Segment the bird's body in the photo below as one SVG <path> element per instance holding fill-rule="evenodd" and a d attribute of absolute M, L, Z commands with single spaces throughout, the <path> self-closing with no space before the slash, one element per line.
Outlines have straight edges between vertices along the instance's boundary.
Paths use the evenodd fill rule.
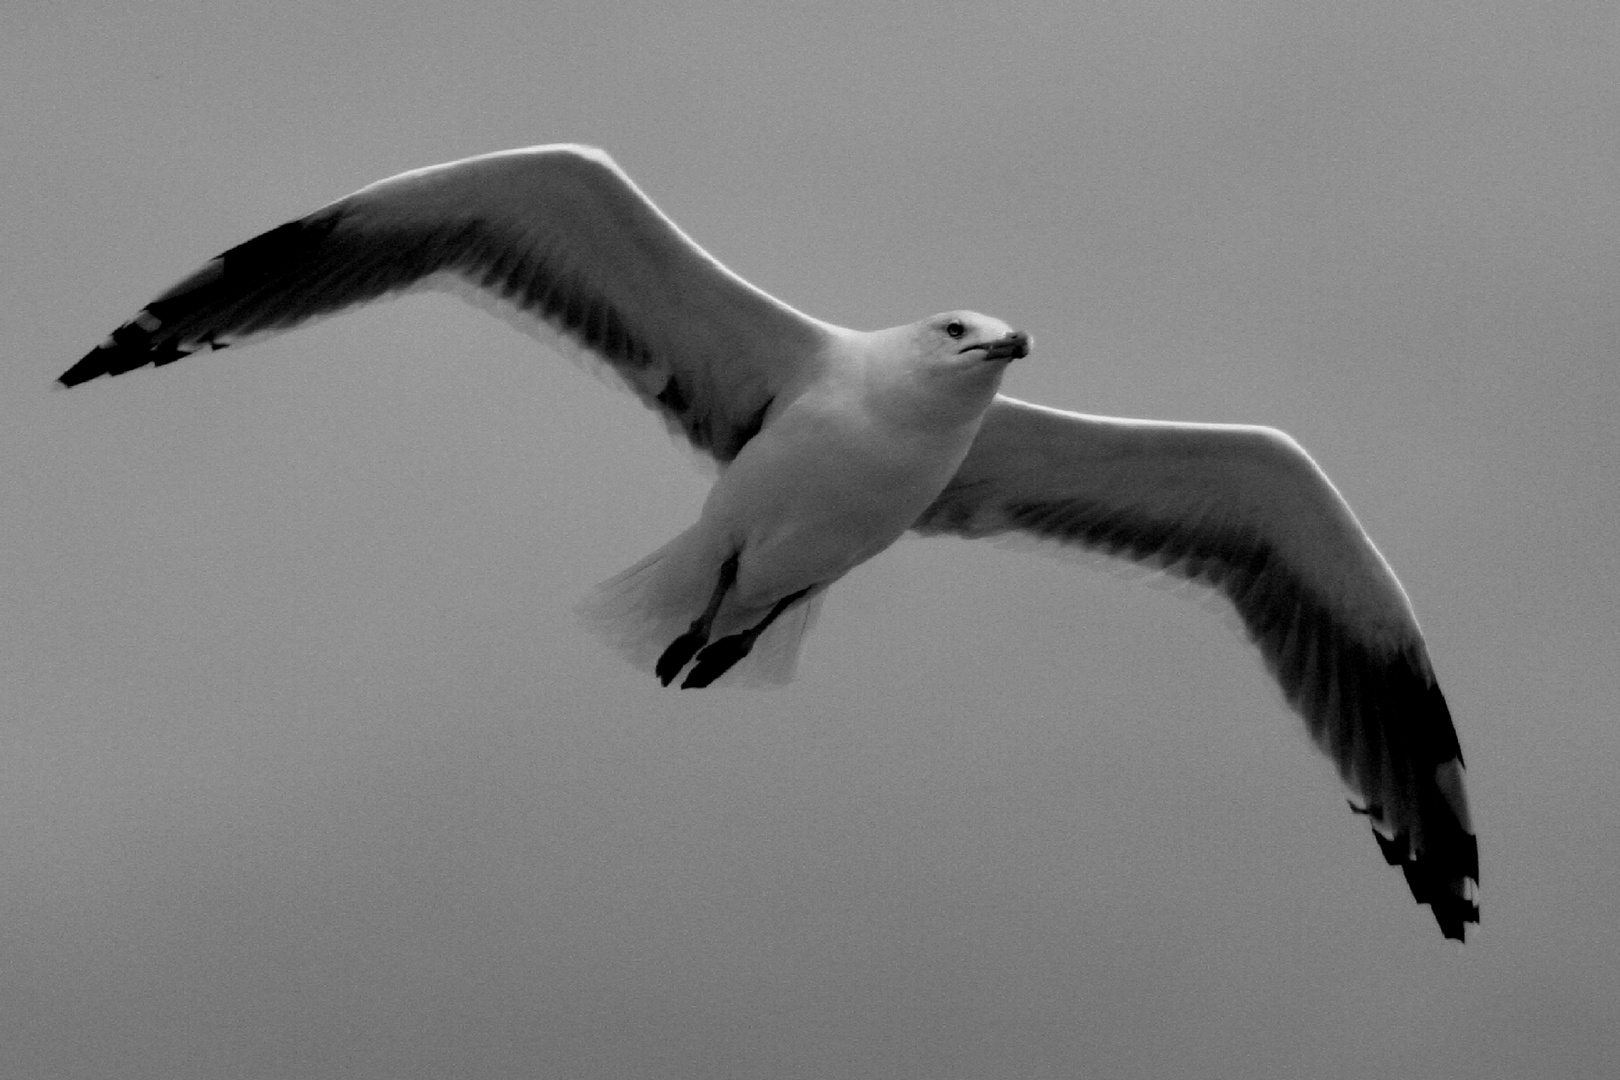
<path fill-rule="evenodd" d="M 698 688 L 728 676 L 786 679 L 813 609 L 831 583 L 911 530 L 982 537 L 1016 533 L 1120 556 L 1208 584 L 1230 599 L 1288 700 L 1372 821 L 1382 851 L 1452 938 L 1477 919 L 1478 864 L 1456 735 L 1405 593 L 1334 487 L 1293 439 L 1271 429 L 1120 420 L 1031 406 L 996 393 L 1008 363 L 1028 354 L 1029 337 L 988 316 L 955 311 L 879 332 L 848 331 L 804 315 L 738 278 L 681 233 L 602 152 L 560 145 L 504 152 L 409 172 L 380 182 L 225 252 L 152 302 L 60 378 L 66 386 L 211 349 L 422 284 L 472 289 L 610 368 L 678 433 L 722 466 L 696 524 L 594 593 L 586 613 L 601 633 L 663 682 Z"/>
<path fill-rule="evenodd" d="M 830 332 L 809 378 L 775 397 L 760 429 L 719 475 L 695 524 L 669 545 L 598 591 L 585 608 L 588 619 L 636 665 L 653 671 L 665 647 L 706 604 L 724 560 L 737 555 L 736 575 L 709 629 L 718 638 L 758 624 L 787 596 L 810 606 L 829 585 L 900 538 L 944 489 L 966 455 L 1012 353 L 989 358 L 973 345 L 984 339 L 1027 342 L 995 319 L 958 311 L 883 332 Z M 776 623 L 731 674 L 741 681 L 787 681 L 805 621 L 783 620 Z M 945 331 L 956 324 L 964 328 L 956 338 Z"/>

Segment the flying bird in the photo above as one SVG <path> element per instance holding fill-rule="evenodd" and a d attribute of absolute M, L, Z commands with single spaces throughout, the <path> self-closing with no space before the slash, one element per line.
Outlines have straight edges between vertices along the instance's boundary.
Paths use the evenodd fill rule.
<path fill-rule="evenodd" d="M 873 333 L 844 329 L 799 312 L 733 274 L 680 231 L 601 150 L 564 144 L 503 151 L 404 173 L 381 181 L 227 250 L 156 298 L 58 379 L 67 386 L 221 348 L 415 287 L 444 287 L 503 309 L 562 350 L 601 364 L 682 437 L 721 466 L 696 524 L 591 594 L 584 611 L 598 633 L 665 685 L 700 688 L 721 680 L 783 681 L 790 676 L 801 639 L 826 588 L 909 531 L 977 538 L 1020 535 L 1128 559 L 1212 587 L 1228 599 L 1314 744 L 1332 760 L 1383 851 L 1450 939 L 1478 921 L 1478 860 L 1457 736 L 1407 595 L 1328 477 L 1290 436 L 1266 427 L 1119 419 L 1062 411 L 1000 395 L 1003 372 L 1032 349 L 1029 335 L 987 315 L 955 310 Z"/>

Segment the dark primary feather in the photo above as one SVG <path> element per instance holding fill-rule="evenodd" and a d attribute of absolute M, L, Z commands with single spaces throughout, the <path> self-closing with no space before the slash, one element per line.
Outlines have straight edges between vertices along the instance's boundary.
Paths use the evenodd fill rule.
<path fill-rule="evenodd" d="M 343 211 L 332 206 L 302 219 L 289 222 L 222 253 L 158 297 L 58 378 L 64 386 L 74 386 L 103 375 L 118 375 L 143 366 L 168 364 L 201 349 L 224 348 L 231 338 L 294 325 L 321 314 L 362 303 L 408 285 L 431 270 L 421 266 L 432 259 L 422 244 L 405 251 L 372 248 L 338 231 Z"/>
<path fill-rule="evenodd" d="M 571 147 L 548 147 L 486 156 L 393 177 L 230 249 L 155 299 L 58 379 L 67 386 L 145 366 L 168 364 L 200 349 L 218 349 L 250 334 L 278 331 L 448 275 L 513 306 L 573 340 L 619 373 L 626 385 L 699 449 L 728 462 L 758 430 L 777 392 L 817 356 L 824 337 L 819 325 L 737 278 L 682 235 L 603 154 Z"/>
<path fill-rule="evenodd" d="M 1462 940 L 1465 924 L 1477 922 L 1478 855 L 1462 785 L 1462 758 L 1453 723 L 1400 589 L 1331 486 L 1287 438 L 1261 429 L 1226 429 L 1110 420 L 1055 412 L 998 398 L 958 475 L 915 525 L 916 531 L 979 537 L 1018 533 L 1119 556 L 1212 586 L 1229 598 L 1291 706 L 1303 717 L 1314 743 L 1333 759 L 1347 785 L 1363 800 L 1385 859 L 1402 869 L 1417 902 L 1430 905 L 1444 935 Z M 1333 573 L 1315 564 L 1335 562 Z"/>

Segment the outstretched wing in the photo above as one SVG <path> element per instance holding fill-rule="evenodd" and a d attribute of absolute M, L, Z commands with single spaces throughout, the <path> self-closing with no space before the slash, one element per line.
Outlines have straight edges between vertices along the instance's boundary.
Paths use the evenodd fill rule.
<path fill-rule="evenodd" d="M 1478 854 L 1463 787 L 1463 755 L 1406 594 L 1337 491 L 1301 448 L 1283 433 L 1266 428 L 1124 420 L 1067 413 L 998 396 L 957 476 L 915 524 L 917 531 L 979 537 L 1018 533 L 1106 552 L 1211 585 L 1230 599 L 1292 707 L 1303 717 L 1315 744 L 1331 758 L 1369 817 L 1386 860 L 1401 867 L 1418 903 L 1429 904 L 1445 936 L 1462 940 L 1466 923 L 1477 923 Z"/>
<path fill-rule="evenodd" d="M 813 375 L 833 329 L 783 304 L 734 275 L 680 232 L 603 152 L 579 146 L 545 146 L 492 154 L 409 172 L 377 183 L 228 250 L 158 297 L 59 378 L 66 385 L 173 361 L 202 348 L 221 348 L 242 337 L 279 330 L 424 283 L 469 286 L 546 326 L 613 368 L 631 389 L 699 449 L 728 462 L 759 428 L 772 402 L 783 389 Z"/>

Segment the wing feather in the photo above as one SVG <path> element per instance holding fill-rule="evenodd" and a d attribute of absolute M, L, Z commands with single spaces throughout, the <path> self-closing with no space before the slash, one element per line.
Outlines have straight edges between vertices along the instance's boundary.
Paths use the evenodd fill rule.
<path fill-rule="evenodd" d="M 1230 600 L 1288 701 L 1361 804 L 1387 861 L 1402 868 L 1417 902 L 1430 905 L 1445 936 L 1462 939 L 1466 923 L 1477 923 L 1478 854 L 1463 786 L 1463 761 L 1454 727 L 1409 603 L 1398 582 L 1331 483 L 1297 444 L 1281 433 L 1265 428 L 1121 420 L 1062 412 L 998 396 L 957 476 L 914 525 L 919 532 L 984 537 L 1016 533 L 1111 554 L 1213 586 Z"/>
<path fill-rule="evenodd" d="M 680 232 L 602 152 L 580 147 L 550 146 L 503 152 L 406 173 L 375 184 L 230 249 L 162 294 L 59 378 L 67 386 L 149 365 L 163 365 L 203 348 L 217 349 L 250 335 L 276 332 L 416 286 L 458 283 L 510 306 L 615 370 L 632 391 L 696 446 L 724 463 L 757 431 L 764 413 L 784 390 L 812 378 L 835 329 L 796 311 L 737 277 Z"/>

